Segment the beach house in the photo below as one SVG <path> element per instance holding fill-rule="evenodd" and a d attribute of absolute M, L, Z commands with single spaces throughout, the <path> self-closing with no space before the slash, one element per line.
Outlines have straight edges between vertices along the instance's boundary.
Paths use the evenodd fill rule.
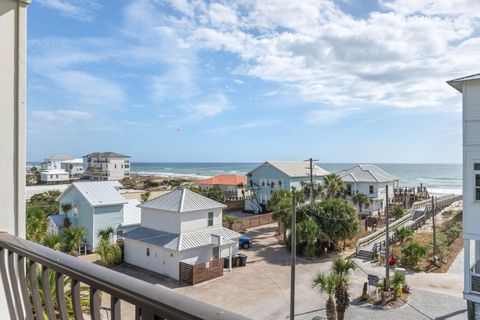
<path fill-rule="evenodd" d="M 111 227 L 115 230 L 115 236 L 119 230 L 121 235 L 130 226 L 138 225 L 138 217 L 136 224 L 133 220 L 130 211 L 126 222 L 124 214 L 124 207 L 129 203 L 119 192 L 120 183 L 116 181 L 97 181 L 93 182 L 87 181 L 72 183 L 57 199 L 60 204 L 60 210 L 59 214 L 67 217 L 71 226 L 83 226 L 87 231 L 87 235 L 85 243 L 89 251 L 94 251 L 99 241 L 97 234 L 99 230 Z M 52 223 L 57 223 L 56 227 L 60 230 L 60 218 L 55 218 L 58 220 L 50 219 Z M 55 230 L 55 226 L 51 225 L 49 230 Z M 64 212 L 65 207 L 68 207 L 68 211 Z M 139 216 L 139 209 L 136 216 Z"/>
<path fill-rule="evenodd" d="M 218 202 L 186 189 L 178 189 L 141 204 L 141 226 L 124 234 L 124 256 L 125 262 L 169 277 L 187 283 L 193 284 L 223 275 L 224 258 L 228 256 L 231 264 L 231 257 L 237 253 L 240 234 L 222 226 L 222 211 L 226 206 Z M 198 273 L 202 274 L 201 279 L 198 278 Z"/>
<path fill-rule="evenodd" d="M 79 176 L 83 175 L 83 158 L 77 158 L 73 159 L 67 160 L 61 162 L 61 168 L 69 173 L 71 177 L 74 176 Z"/>
<path fill-rule="evenodd" d="M 198 181 L 197 184 L 200 190 L 207 190 L 213 187 L 216 187 L 223 191 L 225 198 L 239 198 L 245 196 L 245 188 L 247 184 L 247 180 L 245 176 L 240 176 L 232 174 L 223 174 L 214 177 Z"/>
<path fill-rule="evenodd" d="M 469 319 L 480 319 L 480 204 L 480 91 L 480 74 L 464 77 L 446 82 L 458 91 L 463 94 L 462 106 L 463 116 L 463 227 L 464 249 L 464 285 L 463 296 L 467 303 L 469 311 Z"/>
<path fill-rule="evenodd" d="M 120 180 L 129 175 L 130 173 L 130 156 L 112 152 L 93 152 L 83 157 L 83 176 L 85 179 L 102 181 L 113 180 Z"/>
<path fill-rule="evenodd" d="M 247 185 L 255 191 L 256 199 L 260 204 L 266 205 L 270 199 L 271 193 L 275 190 L 290 190 L 294 188 L 298 190 L 302 189 L 302 182 L 306 183 L 310 182 L 310 173 L 308 164 L 303 161 L 266 161 L 252 170 L 247 175 Z M 313 168 L 313 177 L 314 183 L 323 183 L 324 177 L 330 173 L 314 163 Z"/>
<path fill-rule="evenodd" d="M 399 182 L 399 178 L 387 172 L 375 165 L 369 164 L 360 164 L 349 169 L 341 171 L 337 173 L 341 178 L 344 183 L 347 196 L 353 196 L 358 193 L 362 193 L 368 196 L 369 202 L 366 209 L 371 212 L 382 210 L 386 204 L 387 193 L 386 192 L 386 187 L 389 186 L 388 193 L 389 199 L 393 199 L 394 195 L 394 188 L 398 187 Z"/>

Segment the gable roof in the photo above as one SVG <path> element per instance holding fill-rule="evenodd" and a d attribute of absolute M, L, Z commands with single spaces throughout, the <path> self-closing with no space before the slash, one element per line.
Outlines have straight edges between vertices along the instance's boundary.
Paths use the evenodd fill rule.
<path fill-rule="evenodd" d="M 120 225 L 124 227 L 126 226 L 139 225 L 141 222 L 141 209 L 137 206 L 141 203 L 139 200 L 133 199 L 129 199 L 131 200 L 127 200 L 127 202 L 124 206 L 123 211 L 123 221 Z"/>
<path fill-rule="evenodd" d="M 180 213 L 187 212 L 192 212 L 220 208 L 226 208 L 227 206 L 221 203 L 199 194 L 191 191 L 188 189 L 184 188 L 175 190 L 148 201 L 140 205 L 141 208 L 148 208 L 161 210 Z"/>
<path fill-rule="evenodd" d="M 172 250 L 180 251 L 212 245 L 214 242 L 213 237 L 218 237 L 222 239 L 223 244 L 234 244 L 242 235 L 229 229 L 222 227 L 216 227 L 180 234 L 176 234 L 144 227 L 141 226 L 125 233 L 122 235 L 126 238 L 143 242 L 163 247 Z"/>
<path fill-rule="evenodd" d="M 65 215 L 61 214 L 55 214 L 57 215 L 52 215 L 48 216 L 48 220 L 49 218 L 53 223 L 55 226 L 59 227 L 63 227 L 64 223 Z"/>
<path fill-rule="evenodd" d="M 370 164 L 361 164 L 347 170 L 339 171 L 337 174 L 341 177 L 344 182 L 390 182 L 399 180 L 399 178 L 388 173 L 382 169 L 374 165 Z"/>
<path fill-rule="evenodd" d="M 117 153 L 113 152 L 94 152 L 86 155 L 83 157 L 102 157 L 119 158 L 130 158 L 130 156 Z"/>
<path fill-rule="evenodd" d="M 69 156 L 65 155 L 53 155 L 46 158 L 45 159 L 45 160 L 56 161 L 72 160 L 73 158 Z"/>
<path fill-rule="evenodd" d="M 480 80 L 480 73 L 476 74 L 459 78 L 447 81 L 447 85 L 448 84 L 460 92 L 463 92 L 463 83 L 467 81 Z"/>
<path fill-rule="evenodd" d="M 95 207 L 124 204 L 127 202 L 115 187 L 115 183 L 111 181 L 95 181 L 93 182 L 73 182 L 57 199 L 59 202 L 64 195 L 66 195 L 73 188 L 77 189 L 92 207 Z"/>
<path fill-rule="evenodd" d="M 236 186 L 240 184 L 246 185 L 247 181 L 246 177 L 244 176 L 240 176 L 232 174 L 222 174 L 224 175 L 219 175 L 214 177 L 202 180 L 198 182 L 198 185 L 232 185 Z"/>
<path fill-rule="evenodd" d="M 308 165 L 305 161 L 267 161 L 250 171 L 250 173 L 265 165 L 270 165 L 276 168 L 284 173 L 290 177 L 306 177 L 310 175 Z M 313 176 L 324 176 L 329 174 L 329 172 L 315 164 L 313 164 Z"/>

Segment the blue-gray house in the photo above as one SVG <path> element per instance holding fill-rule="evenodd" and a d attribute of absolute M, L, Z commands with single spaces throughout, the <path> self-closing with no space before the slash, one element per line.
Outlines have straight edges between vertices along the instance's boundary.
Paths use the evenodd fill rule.
<path fill-rule="evenodd" d="M 60 205 L 60 215 L 66 215 L 62 210 L 62 204 L 68 203 L 72 205 L 72 209 L 66 214 L 70 221 L 71 227 L 82 226 L 88 231 L 85 241 L 89 251 L 94 251 L 99 241 L 97 234 L 99 230 L 109 227 L 112 227 L 115 231 L 121 226 L 124 221 L 124 206 L 128 201 L 121 195 L 118 189 L 121 185 L 115 181 L 99 181 L 97 182 L 73 182 L 58 198 Z"/>
<path fill-rule="evenodd" d="M 303 161 L 266 161 L 252 170 L 247 175 L 247 184 L 256 191 L 256 198 L 259 203 L 266 204 L 270 198 L 272 191 L 284 189 L 285 190 L 290 190 L 294 188 L 300 191 L 301 187 L 301 182 L 310 182 L 310 173 L 308 163 Z M 313 168 L 313 177 L 315 183 L 323 183 L 324 176 L 330 173 L 314 163 Z"/>

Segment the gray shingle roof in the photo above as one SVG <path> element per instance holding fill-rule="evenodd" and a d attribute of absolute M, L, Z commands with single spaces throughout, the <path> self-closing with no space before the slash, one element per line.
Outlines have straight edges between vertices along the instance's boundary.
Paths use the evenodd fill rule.
<path fill-rule="evenodd" d="M 345 182 L 390 182 L 399 180 L 399 178 L 392 175 L 374 165 L 368 164 L 367 165 L 363 164 L 364 165 L 358 165 L 350 169 L 341 171 L 337 173 L 341 178 Z"/>
<path fill-rule="evenodd" d="M 236 243 L 241 236 L 239 233 L 223 227 L 210 228 L 203 230 L 179 234 L 175 234 L 143 227 L 139 227 L 127 232 L 122 235 L 126 238 L 143 242 L 173 250 L 180 251 L 211 245 L 213 244 L 212 235 L 215 236 L 221 237 L 223 244 L 229 244 Z"/>
<path fill-rule="evenodd" d="M 457 90 L 461 92 L 463 91 L 463 82 L 475 80 L 480 80 L 480 73 L 472 75 L 471 75 L 447 81 L 447 85 L 448 84 Z"/>
<path fill-rule="evenodd" d="M 253 172 L 258 168 L 266 164 L 269 164 L 274 167 L 288 175 L 290 177 L 305 177 L 310 175 L 308 167 L 308 163 L 304 161 L 267 161 L 250 172 Z M 317 165 L 315 163 L 313 166 L 313 176 L 324 176 L 330 173 Z"/>
<path fill-rule="evenodd" d="M 96 181 L 94 182 L 74 182 L 58 197 L 58 201 L 61 201 L 62 197 L 69 192 L 73 188 L 77 189 L 91 206 L 101 206 L 118 205 L 128 203 L 114 186 L 115 184 L 110 181 Z"/>
<path fill-rule="evenodd" d="M 221 208 L 225 208 L 228 206 L 204 196 L 196 193 L 184 188 L 185 189 L 179 189 L 160 196 L 144 203 L 139 206 L 140 207 L 180 213 L 187 212 L 191 212 Z"/>
<path fill-rule="evenodd" d="M 119 158 L 130 158 L 130 156 L 113 152 L 95 152 L 88 154 L 84 157 L 102 157 Z"/>

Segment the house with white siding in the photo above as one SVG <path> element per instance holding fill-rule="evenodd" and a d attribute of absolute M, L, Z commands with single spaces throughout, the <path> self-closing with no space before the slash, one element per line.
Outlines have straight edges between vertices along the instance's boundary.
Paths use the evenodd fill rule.
<path fill-rule="evenodd" d="M 393 199 L 394 195 L 394 188 L 398 187 L 399 182 L 399 178 L 372 164 L 360 164 L 347 170 L 343 170 L 337 173 L 341 178 L 344 183 L 347 196 L 353 196 L 358 193 L 366 194 L 369 200 L 368 209 L 371 212 L 379 210 L 383 210 L 386 204 L 386 187 L 389 186 L 388 195 L 389 199 Z"/>
<path fill-rule="evenodd" d="M 105 181 L 120 180 L 130 175 L 130 156 L 121 154 L 114 152 L 94 152 L 83 156 L 83 178 L 96 181 Z"/>
<path fill-rule="evenodd" d="M 87 235 L 85 242 L 89 251 L 94 251 L 99 241 L 97 234 L 99 230 L 111 227 L 115 230 L 113 240 L 115 240 L 117 235 L 121 236 L 125 232 L 139 225 L 140 209 L 136 206 L 140 203 L 135 200 L 130 203 L 119 193 L 120 183 L 116 181 L 79 181 L 71 184 L 58 198 L 60 205 L 60 210 L 59 214 L 68 217 L 71 227 L 82 226 L 87 230 Z M 69 212 L 63 213 L 62 204 L 71 204 L 72 208 Z M 55 226 L 48 227 L 54 231 Z"/>
<path fill-rule="evenodd" d="M 70 173 L 62 169 L 45 169 L 47 170 L 42 170 L 40 173 L 40 181 L 47 184 L 64 183 L 65 183 L 69 182 L 70 178 Z"/>
<path fill-rule="evenodd" d="M 462 106 L 463 116 L 463 227 L 464 249 L 464 285 L 463 296 L 467 303 L 469 311 L 469 319 L 480 319 L 480 124 L 480 74 L 475 74 L 446 82 L 458 91 L 463 94 Z M 474 251 L 471 250 L 472 243 Z"/>
<path fill-rule="evenodd" d="M 289 191 L 293 189 L 300 190 L 302 189 L 302 182 L 306 183 L 310 183 L 310 170 L 307 162 L 301 161 L 266 161 L 252 170 L 247 175 L 247 183 L 249 187 L 255 190 L 256 198 L 259 203 L 263 204 L 267 204 L 271 197 L 271 193 L 276 190 L 284 189 Z M 325 176 L 330 173 L 314 163 L 313 168 L 313 179 L 315 184 L 322 184 Z"/>
<path fill-rule="evenodd" d="M 180 264 L 193 266 L 201 264 L 208 271 L 209 265 L 222 259 L 221 266 L 223 273 L 223 258 L 228 257 L 231 263 L 231 257 L 235 255 L 239 249 L 238 240 L 242 235 L 222 226 L 222 211 L 226 206 L 218 202 L 186 189 L 179 189 L 165 194 L 139 205 L 141 209 L 141 226 L 124 234 L 124 256 L 125 262 L 169 277 L 177 280 L 181 280 Z"/>

